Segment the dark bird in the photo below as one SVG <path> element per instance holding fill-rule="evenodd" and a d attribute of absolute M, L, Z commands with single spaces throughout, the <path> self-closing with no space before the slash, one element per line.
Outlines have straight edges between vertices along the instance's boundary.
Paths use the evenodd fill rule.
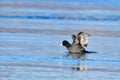
<path fill-rule="evenodd" d="M 66 47 L 67 50 L 71 53 L 78 53 L 83 54 L 85 51 L 84 47 L 81 46 L 77 44 L 71 44 L 66 40 L 65 39 L 62 43 L 62 45 Z"/>
<path fill-rule="evenodd" d="M 85 47 L 87 47 L 88 43 L 88 39 L 90 35 L 88 33 L 82 32 L 80 32 L 76 35 L 78 36 L 72 35 L 73 43 L 71 44 L 66 40 L 65 39 L 62 43 L 62 45 L 66 47 L 67 50 L 71 53 L 83 54 L 88 53 L 97 53 L 92 51 L 87 51 L 86 52 Z"/>

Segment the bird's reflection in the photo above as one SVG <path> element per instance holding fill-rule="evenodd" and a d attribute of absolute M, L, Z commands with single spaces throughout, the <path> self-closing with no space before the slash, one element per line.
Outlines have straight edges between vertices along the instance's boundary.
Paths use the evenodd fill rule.
<path fill-rule="evenodd" d="M 86 54 L 73 53 L 69 53 L 65 56 L 67 57 L 71 56 L 75 58 L 82 58 L 82 59 L 86 58 Z"/>
<path fill-rule="evenodd" d="M 77 62 L 72 62 L 75 63 L 73 67 L 72 68 L 73 70 L 78 71 L 87 71 L 88 70 L 87 65 L 87 63 L 85 63 L 86 58 L 87 58 L 86 54 L 73 53 L 69 53 L 65 56 L 68 57 L 77 58 Z"/>

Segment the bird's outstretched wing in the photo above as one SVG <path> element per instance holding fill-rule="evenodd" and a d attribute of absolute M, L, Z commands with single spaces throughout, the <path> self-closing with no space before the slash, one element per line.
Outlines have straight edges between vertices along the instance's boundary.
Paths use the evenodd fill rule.
<path fill-rule="evenodd" d="M 80 32 L 76 35 L 78 36 L 72 35 L 73 43 L 73 44 L 77 44 L 82 46 L 83 47 L 87 47 L 88 43 L 88 39 L 90 36 L 90 34 L 84 32 Z"/>

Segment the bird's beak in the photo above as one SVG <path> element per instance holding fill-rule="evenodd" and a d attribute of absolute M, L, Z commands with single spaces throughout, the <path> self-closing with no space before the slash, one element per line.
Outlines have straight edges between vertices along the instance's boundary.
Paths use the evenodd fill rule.
<path fill-rule="evenodd" d="M 60 46 L 63 46 L 61 41 Z"/>

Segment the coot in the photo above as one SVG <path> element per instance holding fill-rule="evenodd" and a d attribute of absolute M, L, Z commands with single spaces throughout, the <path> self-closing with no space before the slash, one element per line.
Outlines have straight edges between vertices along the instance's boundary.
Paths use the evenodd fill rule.
<path fill-rule="evenodd" d="M 66 47 L 67 50 L 71 53 L 76 53 L 83 54 L 85 52 L 85 48 L 78 44 L 71 44 L 66 40 L 65 39 L 62 43 L 62 45 Z"/>

